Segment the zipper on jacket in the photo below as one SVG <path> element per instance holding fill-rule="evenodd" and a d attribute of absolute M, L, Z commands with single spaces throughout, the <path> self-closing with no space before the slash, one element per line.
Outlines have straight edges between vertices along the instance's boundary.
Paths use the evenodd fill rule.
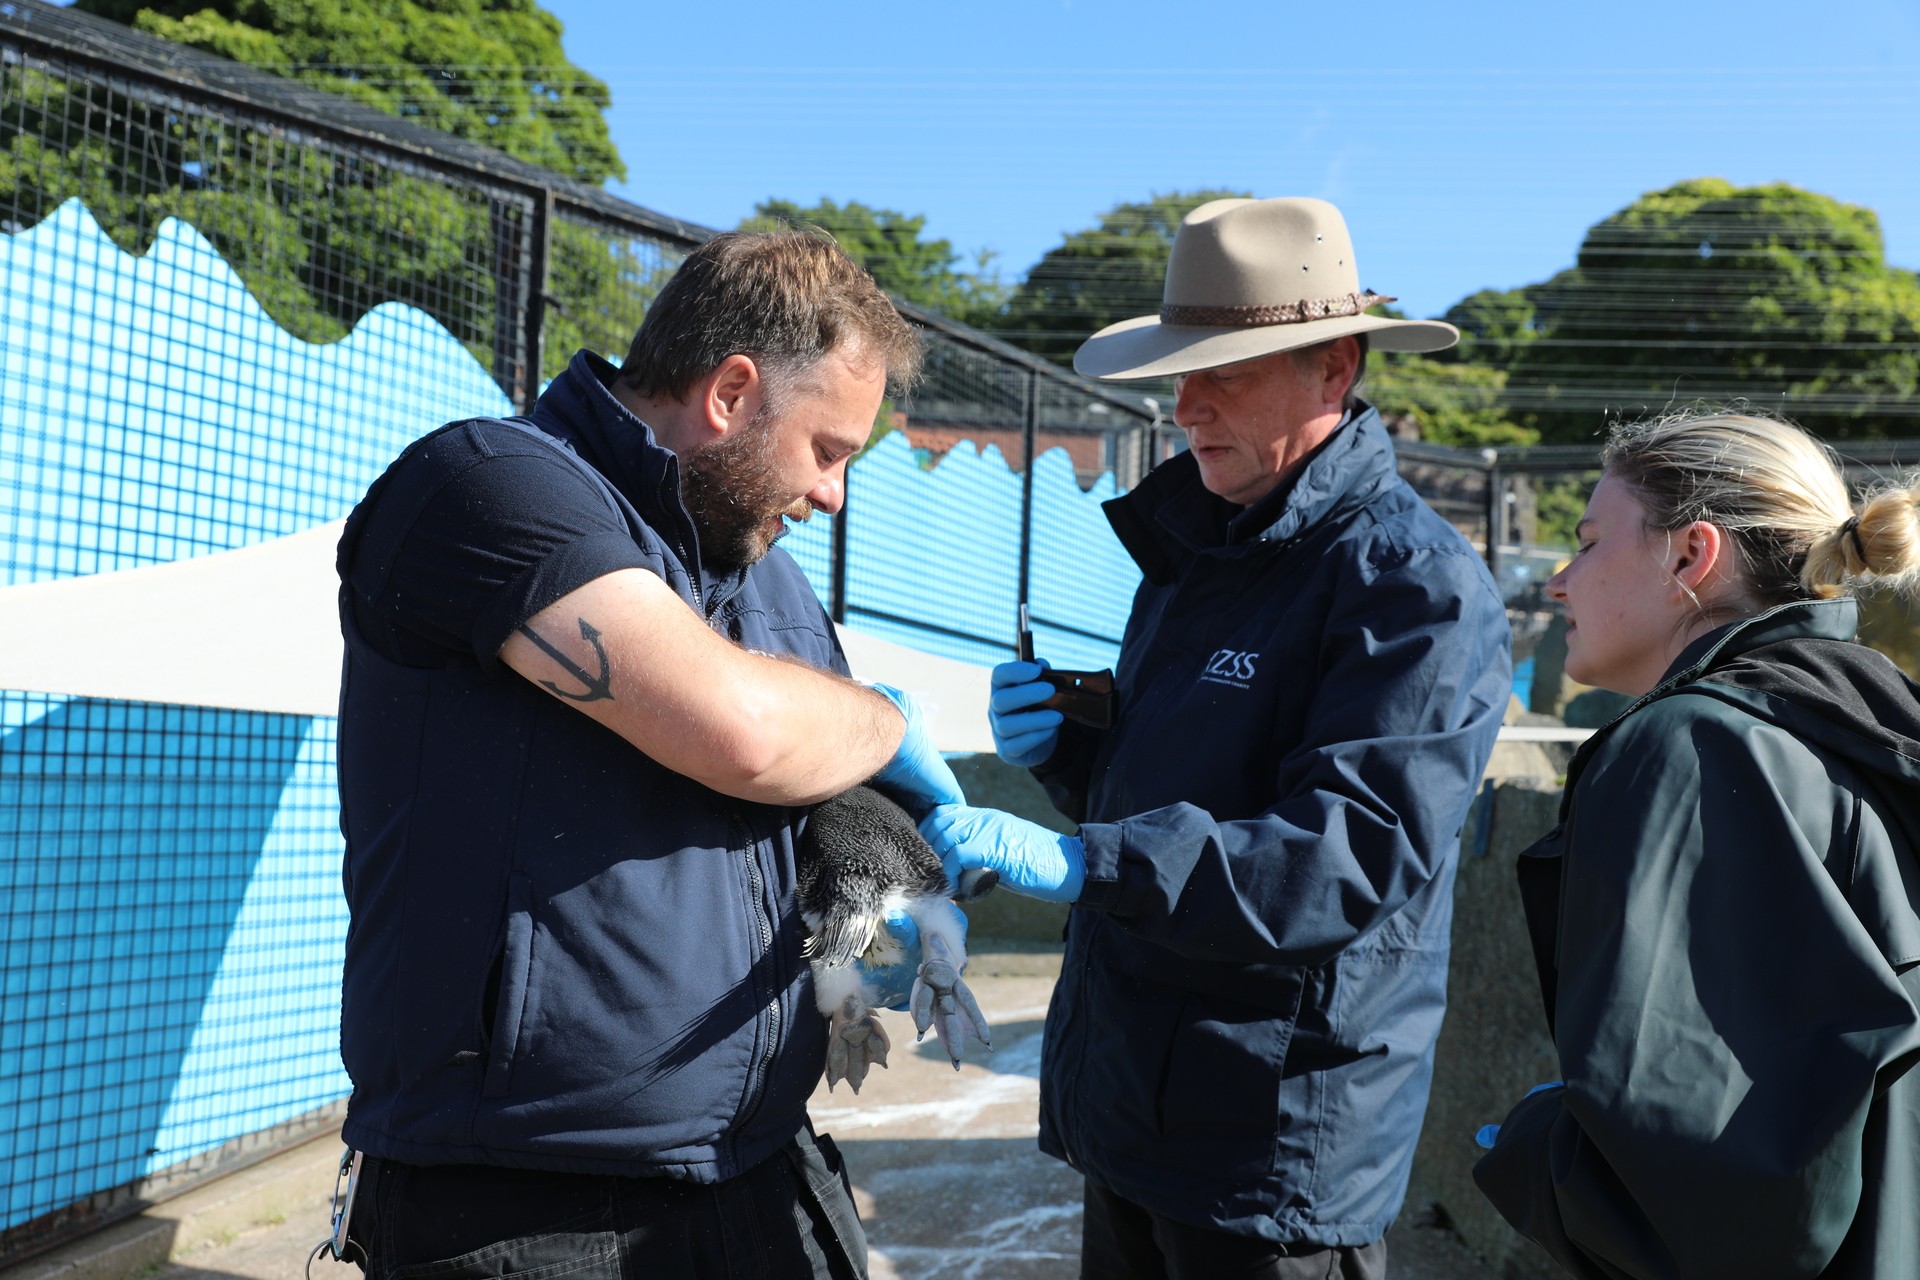
<path fill-rule="evenodd" d="M 753 958 L 755 964 L 771 953 L 774 935 L 773 923 L 766 906 L 764 880 L 757 862 L 758 840 L 751 825 L 734 810 L 731 816 L 732 825 L 743 834 L 744 855 L 752 904 L 751 909 L 759 940 L 759 951 Z M 739 1121 L 742 1126 L 755 1115 L 764 1093 L 766 1080 L 778 1049 L 782 1026 L 781 1001 L 782 984 L 775 979 L 771 999 L 764 1011 L 765 1047 L 751 1071 Z"/>
<path fill-rule="evenodd" d="M 676 540 L 673 546 L 681 562 L 688 570 L 689 585 L 696 610 L 703 618 L 707 617 L 702 597 L 698 565 L 690 562 L 687 549 L 684 544 Z"/>
<path fill-rule="evenodd" d="M 1082 912 L 1082 924 L 1086 934 L 1078 980 L 1076 1052 L 1071 1061 L 1082 1062 L 1086 1059 L 1088 1026 L 1090 1021 L 1089 976 L 1093 968 L 1092 957 L 1098 934 L 1093 925 L 1104 923 L 1096 917 L 1096 913 Z M 1079 1137 L 1088 1126 L 1086 1111 L 1086 1091 L 1076 1086 L 1073 1093 L 1072 1113 L 1074 1120 L 1071 1137 L 1063 1141 L 1070 1166 L 1085 1172 L 1089 1168 L 1083 1159 Z"/>

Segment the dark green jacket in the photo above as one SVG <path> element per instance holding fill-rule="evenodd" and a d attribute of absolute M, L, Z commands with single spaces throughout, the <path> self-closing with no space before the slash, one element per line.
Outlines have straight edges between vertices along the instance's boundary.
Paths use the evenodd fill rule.
<path fill-rule="evenodd" d="M 1881 656 L 1856 644 L 1853 600 L 1789 604 L 1712 633 L 1688 648 L 1662 684 L 1584 745 L 1572 763 L 1559 826 L 1521 859 L 1522 891 L 1566 1088 L 1533 1094 L 1514 1108 L 1474 1175 L 1504 1216 L 1578 1277 L 1909 1279 L 1920 1275 L 1920 1071 L 1920 836 L 1920 690 Z"/>

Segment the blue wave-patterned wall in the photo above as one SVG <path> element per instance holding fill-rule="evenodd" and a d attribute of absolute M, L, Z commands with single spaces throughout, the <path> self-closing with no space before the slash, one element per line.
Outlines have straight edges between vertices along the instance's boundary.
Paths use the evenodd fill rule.
<path fill-rule="evenodd" d="M 337 997 L 344 931 L 332 718 L 67 697 L 30 690 L 0 690 L 0 1136 L 1 1230 L 337 1100 L 349 1088 L 337 1057 Z M 339 518 L 405 443 L 447 420 L 509 409 L 485 369 L 429 316 L 401 306 L 378 306 L 339 344 L 310 345 L 279 330 L 203 236 L 170 220 L 141 258 L 118 250 L 73 201 L 32 229 L 0 237 L 0 586 L 65 578 L 207 555 L 290 534 Z M 896 432 L 854 468 L 849 525 L 849 624 L 925 650 L 980 663 L 1004 658 L 1013 627 L 1021 482 L 995 453 L 960 447 L 929 473 Z M 1062 452 L 1036 463 L 1032 591 L 1042 652 L 1064 666 L 1110 663 L 1117 636 L 1136 577 L 1097 509 L 1111 481 L 1082 494 Z M 833 521 L 819 517 L 785 542 L 826 598 Z"/>
<path fill-rule="evenodd" d="M 331 721 L 264 713 L 7 693 L 8 710 L 25 722 L 0 738 L 0 892 L 6 899 L 4 1014 L 0 1021 L 0 1182 L 8 1187 L 7 1225 L 325 1104 L 347 1087 L 335 1053 L 338 980 L 346 914 L 339 896 Z"/>
<path fill-rule="evenodd" d="M 0 1184 L 7 1188 L 0 1228 L 14 1225 L 335 1100 L 349 1088 L 337 1057 L 337 997 L 344 927 L 331 719 L 0 691 Z M 376 308 L 339 344 L 309 345 L 275 326 L 203 236 L 170 220 L 141 258 L 119 251 L 75 201 L 33 228 L 0 240 L 0 586 L 107 572 L 230 550 L 337 520 L 404 443 L 449 418 L 506 410 L 506 400 L 466 350 L 427 315 L 395 305 Z"/>
<path fill-rule="evenodd" d="M 1009 659 L 1016 629 L 1021 483 L 995 448 L 955 447 L 932 471 L 924 471 L 902 432 L 887 435 L 863 457 L 849 479 L 847 625 L 900 644 L 976 664 Z M 1054 449 L 1036 459 L 1029 595 L 1038 652 L 1059 667 L 1097 667 L 1113 663 L 1139 573 L 1118 544 L 1098 503 L 1115 495 L 1112 478 L 1104 475 L 1088 493 L 1078 489 L 1069 455 Z M 783 538 L 824 601 L 829 596 L 832 519 L 818 517 Z"/>
<path fill-rule="evenodd" d="M 220 551 L 300 531 L 342 516 L 391 458 L 421 432 L 455 417 L 511 411 L 505 397 L 465 348 L 424 312 L 392 304 L 373 308 L 341 343 L 312 345 L 283 332 L 263 311 L 214 248 L 191 227 L 169 218 L 146 254 L 135 259 L 110 242 L 80 203 L 71 200 L 35 227 L 0 241 L 0 585 L 110 571 Z"/>

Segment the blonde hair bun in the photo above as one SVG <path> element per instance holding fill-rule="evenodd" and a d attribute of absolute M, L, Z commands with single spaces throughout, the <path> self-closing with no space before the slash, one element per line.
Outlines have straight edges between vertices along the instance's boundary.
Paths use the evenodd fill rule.
<path fill-rule="evenodd" d="M 1858 512 L 1850 517 L 1828 538 L 1818 541 L 1808 554 L 1807 575 L 1837 586 L 1848 578 L 1870 577 L 1897 590 L 1912 590 L 1920 576 L 1920 487 L 1911 482 L 1883 487 L 1872 492 Z"/>
<path fill-rule="evenodd" d="M 1920 580 L 1920 472 L 1873 492 L 1856 514 L 1837 456 L 1828 446 L 1797 425 L 1761 413 L 1692 411 L 1615 428 L 1602 454 L 1603 466 L 1634 489 L 1655 528 L 1673 530 L 1699 520 L 1716 525 L 1733 539 L 1751 589 L 1765 605 L 1840 595 L 1851 580 L 1911 591 Z"/>

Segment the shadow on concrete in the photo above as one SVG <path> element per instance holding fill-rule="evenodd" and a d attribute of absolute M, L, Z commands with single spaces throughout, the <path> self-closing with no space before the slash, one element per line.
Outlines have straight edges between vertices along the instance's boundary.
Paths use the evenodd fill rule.
<path fill-rule="evenodd" d="M 999 1075 L 1018 1075 L 1037 1081 L 1040 1077 L 1042 1020 L 1035 1019 L 993 1025 L 992 1032 L 995 1049 L 991 1052 L 984 1051 L 978 1043 L 969 1042 L 964 1057 L 965 1063 Z M 952 1066 L 946 1048 L 930 1032 L 922 1041 L 909 1046 L 914 1056 L 936 1066 Z"/>
<path fill-rule="evenodd" d="M 1079 1274 L 1082 1180 L 1072 1169 L 1039 1153 L 1033 1139 L 927 1140 L 878 1138 L 840 1141 L 869 1239 L 873 1280 L 1076 1280 Z M 1419 1220 L 1407 1213 L 1388 1235 L 1390 1273 L 1395 1280 L 1491 1280 L 1493 1273 L 1443 1224 Z"/>

